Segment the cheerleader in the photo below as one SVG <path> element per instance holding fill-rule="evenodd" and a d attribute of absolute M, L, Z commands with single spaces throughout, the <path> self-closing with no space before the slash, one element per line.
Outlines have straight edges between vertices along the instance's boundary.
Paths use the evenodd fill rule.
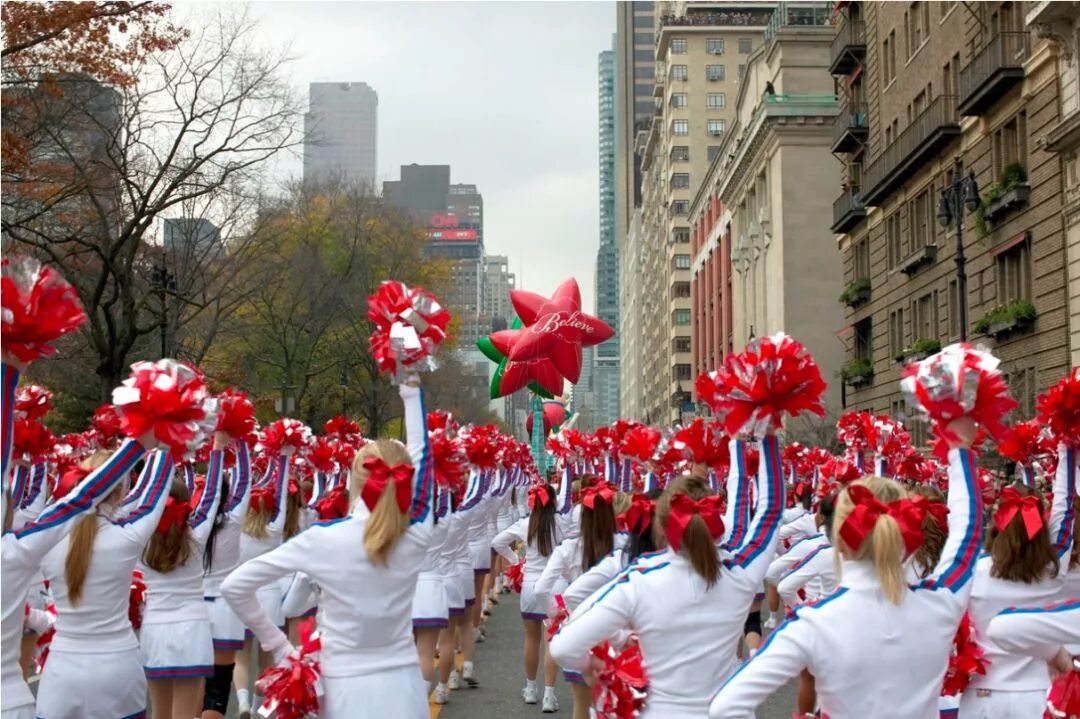
<path fill-rule="evenodd" d="M 548 615 L 535 594 L 535 587 L 550 557 L 563 538 L 556 514 L 556 499 L 554 489 L 549 483 L 532 487 L 529 491 L 530 516 L 515 523 L 494 538 L 491 547 L 511 565 L 519 561 L 511 545 L 520 542 L 525 544 L 524 571 L 520 601 L 520 609 L 524 627 L 524 662 L 526 685 L 522 692 L 525 704 L 536 704 L 538 700 L 536 682 L 543 632 L 542 622 Z M 554 685 L 558 668 L 551 659 L 550 651 L 545 659 L 544 676 L 545 683 L 542 710 L 546 712 L 558 711 Z"/>
<path fill-rule="evenodd" d="M 617 533 L 614 508 L 615 491 L 607 481 L 585 487 L 582 493 L 581 532 L 580 536 L 563 541 L 555 550 L 535 584 L 534 591 L 537 603 L 546 608 L 548 616 L 554 616 L 556 607 L 553 595 L 559 582 L 571 582 L 597 564 L 617 547 L 621 548 L 627 539 L 625 534 Z M 571 687 L 573 703 L 573 715 L 575 719 L 588 719 L 591 705 L 591 691 L 580 674 L 570 671 L 564 671 L 564 677 Z"/>
<path fill-rule="evenodd" d="M 642 719 L 690 719 L 705 715 L 713 688 L 734 671 L 737 649 L 747 612 L 762 583 L 776 545 L 784 498 L 784 486 L 777 440 L 771 434 L 762 441 L 758 507 L 747 528 L 736 527 L 729 539 L 731 552 L 722 552 L 717 545 L 725 537 L 719 497 L 711 493 L 706 480 L 688 475 L 674 481 L 661 497 L 656 513 L 656 530 L 667 539 L 668 549 L 635 562 L 572 614 L 551 642 L 551 652 L 560 664 L 584 673 L 591 666 L 590 649 L 626 630 L 635 632 L 649 676 L 649 698 L 641 715 Z M 727 505 L 746 506 L 745 487 L 740 489 Z"/>
<path fill-rule="evenodd" d="M 474 552 L 471 536 L 477 521 L 475 512 L 482 511 L 482 501 L 486 493 L 487 478 L 484 472 L 474 469 L 470 474 L 465 496 L 458 508 L 460 538 L 454 548 L 455 560 L 453 574 L 460 588 L 464 606 L 458 629 L 458 640 L 462 657 L 462 668 L 460 675 L 455 667 L 447 679 L 448 689 L 455 690 L 461 688 L 462 683 L 469 688 L 475 688 L 478 684 L 473 660 L 477 635 L 473 622 L 474 609 L 476 602 L 476 590 L 474 568 Z"/>
<path fill-rule="evenodd" d="M 989 667 L 984 675 L 976 675 L 961 696 L 959 719 L 1002 719 L 1038 717 L 1043 710 L 1050 681 L 1043 663 L 1031 657 L 1009 653 L 990 640 L 983 639 L 990 621 L 1006 607 L 1039 605 L 1059 600 L 1065 579 L 1063 561 L 1067 563 L 1072 547 L 1074 482 L 1069 460 L 1076 457 L 1063 450 L 1056 472 L 1048 524 L 1044 521 L 1045 501 L 1038 491 L 1020 484 L 1008 486 L 1002 490 L 997 508 L 990 522 L 986 546 L 987 553 L 977 561 L 969 609 L 973 630 L 984 650 Z"/>
<path fill-rule="evenodd" d="M 221 482 L 220 491 L 223 497 L 218 506 L 206 543 L 203 559 L 203 599 L 208 608 L 214 656 L 213 674 L 204 683 L 202 719 L 223 719 L 228 709 L 237 651 L 244 647 L 244 626 L 221 596 L 220 588 L 225 577 L 238 565 L 240 556 L 241 527 L 249 501 L 252 483 L 249 447 L 242 438 L 232 441 L 235 463 L 230 482 Z"/>
<path fill-rule="evenodd" d="M 833 719 L 928 719 L 938 716 L 938 698 L 954 632 L 966 606 L 982 531 L 982 511 L 971 444 L 976 429 L 969 419 L 952 422 L 950 432 L 965 439 L 949 451 L 948 539 L 937 567 L 928 579 L 911 587 L 904 580 L 903 554 L 916 548 L 905 543 L 905 535 L 917 542 L 918 515 L 913 516 L 903 488 L 892 480 L 877 478 L 862 479 L 839 492 L 836 506 L 833 544 L 842 559 L 840 589 L 813 604 L 805 605 L 773 632 L 759 653 L 720 687 L 708 710 L 711 719 L 743 719 L 770 694 L 806 668 L 814 677 L 822 711 Z"/>
<path fill-rule="evenodd" d="M 291 572 L 304 571 L 320 589 L 318 616 L 322 645 L 320 660 L 323 691 L 320 715 L 325 719 L 356 717 L 427 719 L 428 708 L 411 627 L 411 605 L 419 571 L 430 544 L 432 478 L 423 399 L 415 376 L 399 388 L 403 399 L 408 448 L 393 440 L 372 440 L 358 451 L 352 466 L 351 495 L 355 498 L 352 513 L 345 519 L 317 524 L 286 543 L 241 565 L 226 579 L 221 592 L 243 621 L 253 630 L 263 648 L 281 662 L 294 648 L 259 601 L 257 591 Z"/>
<path fill-rule="evenodd" d="M 467 517 L 460 508 L 464 497 L 463 489 L 447 497 L 447 505 L 442 508 L 450 513 L 442 520 L 446 525 L 446 535 L 439 552 L 438 573 L 443 578 L 448 610 L 448 626 L 439 634 L 439 678 L 433 694 L 433 703 L 444 704 L 449 700 L 452 679 L 454 688 L 460 687 L 460 679 L 454 666 L 459 635 L 463 647 L 473 634 L 463 631 L 465 612 L 465 583 L 472 584 L 471 567 L 467 576 L 458 567 L 463 545 L 468 546 L 467 538 L 468 522 Z M 469 675 L 476 681 L 471 669 L 472 653 L 467 655 Z"/>
<path fill-rule="evenodd" d="M 422 561 L 412 604 L 412 623 L 422 676 L 429 687 L 435 679 L 434 661 L 439 632 L 449 627 L 449 603 L 443 575 L 439 572 L 443 545 L 448 535 L 449 505 L 449 490 L 440 489 L 436 492 L 434 517 L 429 548 Z"/>
<path fill-rule="evenodd" d="M 36 715 L 42 719 L 59 719 L 83 717 L 126 717 L 145 713 L 147 687 L 137 639 L 131 625 L 128 612 L 132 571 L 161 520 L 173 475 L 173 463 L 167 452 L 158 450 L 147 461 L 137 483 L 125 501 L 116 492 L 92 514 L 83 517 L 68 537 L 64 538 L 42 560 L 42 571 L 49 583 L 57 613 L 54 638 L 39 686 Z M 120 507 L 131 506 L 125 513 Z"/>
<path fill-rule="evenodd" d="M 229 444 L 229 437 L 219 432 L 214 437 L 214 448 L 210 453 L 205 481 L 200 491 L 196 490 L 193 510 L 191 496 L 183 479 L 174 478 L 161 520 L 146 546 L 141 563 L 146 590 L 145 606 L 140 634 L 140 651 L 154 717 L 189 719 L 195 715 L 202 679 L 213 676 L 213 645 L 208 611 L 203 596 L 204 551 L 221 499 L 220 485 L 223 461 L 223 450 Z"/>
<path fill-rule="evenodd" d="M 1080 645 L 1080 597 L 1041 607 L 1015 607 L 1004 610 L 990 621 L 987 631 L 987 637 L 1003 650 L 1014 654 L 1026 654 L 1054 664 L 1059 671 L 1067 671 L 1072 668 L 1072 654 L 1063 645 Z"/>
<path fill-rule="evenodd" d="M 830 594 L 836 590 L 837 584 L 835 552 L 828 538 L 832 531 L 832 522 L 834 511 L 834 503 L 832 498 L 826 497 L 819 502 L 818 520 L 822 535 L 817 541 L 806 539 L 802 540 L 802 544 L 811 543 L 809 551 L 804 552 L 801 558 L 789 567 L 781 576 L 776 586 L 778 596 L 785 607 L 794 608 L 803 603 L 800 590 L 806 595 L 806 601 L 812 601 Z M 812 708 L 802 710 L 806 712 L 811 712 Z"/>
<path fill-rule="evenodd" d="M 290 458 L 294 450 L 291 446 L 282 446 L 279 455 L 269 463 L 270 480 L 253 488 L 242 527 L 239 546 L 239 564 L 248 561 L 280 546 L 283 540 L 289 496 L 287 490 Z M 252 707 L 259 704 L 258 697 L 253 703 L 250 692 L 252 655 L 254 647 L 254 635 L 249 626 L 244 633 L 244 643 L 236 658 L 234 677 L 240 719 L 247 719 Z M 284 631 L 286 627 L 280 584 L 260 585 L 258 597 L 265 610 L 278 628 Z M 257 666 L 265 668 L 271 665 L 272 659 L 267 652 L 259 652 Z"/>

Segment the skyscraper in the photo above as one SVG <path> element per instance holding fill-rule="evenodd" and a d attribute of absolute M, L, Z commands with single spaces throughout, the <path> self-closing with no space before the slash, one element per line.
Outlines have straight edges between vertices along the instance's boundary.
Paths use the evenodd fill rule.
<path fill-rule="evenodd" d="M 374 186 L 377 173 L 377 93 L 364 82 L 342 82 L 338 83 L 311 83 L 309 87 L 309 111 L 305 116 L 304 181 L 311 182 L 339 177 L 350 182 L 362 182 Z"/>
<path fill-rule="evenodd" d="M 619 244 L 625 240 L 634 208 L 641 205 L 641 153 L 636 150 L 636 138 L 638 133 L 647 131 L 654 112 L 655 102 L 653 98 L 655 68 L 654 1 L 617 2 L 615 105 L 616 175 L 616 236 Z"/>
<path fill-rule="evenodd" d="M 615 329 L 619 327 L 619 273 L 618 250 L 615 233 L 615 52 L 610 50 L 599 53 L 598 100 L 599 119 L 598 126 L 599 154 L 599 243 L 596 272 L 596 315 Z M 598 425 L 607 425 L 619 418 L 619 344 L 617 335 L 596 348 L 592 369 L 595 410 L 594 419 Z"/>
<path fill-rule="evenodd" d="M 510 300 L 510 293 L 516 286 L 516 279 L 515 274 L 509 271 L 509 258 L 504 255 L 489 255 L 484 258 L 484 283 L 482 295 L 481 318 L 490 322 L 490 330 L 506 329 L 515 314 Z"/>

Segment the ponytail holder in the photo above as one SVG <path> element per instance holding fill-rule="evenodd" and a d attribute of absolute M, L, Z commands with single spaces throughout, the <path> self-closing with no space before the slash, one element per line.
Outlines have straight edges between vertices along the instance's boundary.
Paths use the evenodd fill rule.
<path fill-rule="evenodd" d="M 378 457 L 370 457 L 364 461 L 363 466 L 368 473 L 368 477 L 361 492 L 361 497 L 368 509 L 373 511 L 377 503 L 388 485 L 392 482 L 394 487 L 395 498 L 398 509 L 402 512 L 407 512 L 412 498 L 412 481 L 415 471 L 412 465 L 408 464 L 389 465 L 382 459 Z"/>
<path fill-rule="evenodd" d="M 582 505 L 591 510 L 595 509 L 596 502 L 598 500 L 609 505 L 613 502 L 615 492 L 609 483 L 605 482 L 600 483 L 586 488 L 582 493 Z"/>
<path fill-rule="evenodd" d="M 182 527 L 186 526 L 191 512 L 191 506 L 188 502 L 180 501 L 169 495 L 166 501 L 164 511 L 156 527 L 156 533 L 163 535 L 167 535 L 170 530 L 175 527 Z"/>
<path fill-rule="evenodd" d="M 723 534 L 724 526 L 722 517 L 723 501 L 718 495 L 711 495 L 695 501 L 686 494 L 677 494 L 672 497 L 670 505 L 671 509 L 665 528 L 665 533 L 670 547 L 676 552 L 680 549 L 683 537 L 694 516 L 699 516 L 704 520 L 712 538 L 717 539 Z"/>
<path fill-rule="evenodd" d="M 879 518 L 884 515 L 892 517 L 899 527 L 907 556 L 911 554 L 922 545 L 924 538 L 921 527 L 926 512 L 918 504 L 906 498 L 888 503 L 883 503 L 864 485 L 853 485 L 846 489 L 855 507 L 841 526 L 839 533 L 841 538 L 856 552 L 873 531 Z"/>
<path fill-rule="evenodd" d="M 1000 503 L 994 515 L 994 523 L 999 532 L 1003 531 L 1019 513 L 1023 521 L 1028 541 L 1032 540 L 1042 529 L 1044 525 L 1039 499 L 1037 495 L 1021 496 L 1017 488 L 1009 486 L 1003 489 L 1000 496 Z"/>
<path fill-rule="evenodd" d="M 933 501 L 922 495 L 915 495 L 910 500 L 913 504 L 925 513 L 932 516 L 937 524 L 943 531 L 947 531 L 948 527 L 947 519 L 949 511 L 948 506 L 943 502 Z"/>
<path fill-rule="evenodd" d="M 627 531 L 635 531 L 644 532 L 650 526 L 655 503 L 643 495 L 639 494 L 633 496 L 631 504 L 618 518 L 620 529 Z"/>
<path fill-rule="evenodd" d="M 540 485 L 529 488 L 528 495 L 528 504 L 530 511 L 533 510 L 537 502 L 543 507 L 547 506 L 552 499 L 550 491 L 546 485 Z"/>

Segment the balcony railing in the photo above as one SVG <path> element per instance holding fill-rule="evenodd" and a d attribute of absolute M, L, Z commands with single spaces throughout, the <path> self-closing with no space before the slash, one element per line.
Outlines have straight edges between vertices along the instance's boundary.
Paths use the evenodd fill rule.
<path fill-rule="evenodd" d="M 1002 32 L 993 38 L 959 74 L 959 111 L 961 115 L 976 116 L 981 114 L 1002 96 L 1005 91 L 1024 77 L 1023 64 L 1030 52 L 1030 34 L 1026 32 Z"/>
<path fill-rule="evenodd" d="M 947 145 L 961 133 L 957 119 L 956 97 L 943 95 L 937 98 L 876 158 L 865 169 L 863 180 L 863 199 L 865 204 L 873 206 L 902 184 L 915 171 Z"/>
<path fill-rule="evenodd" d="M 866 31 L 865 24 L 862 20 L 850 19 L 840 26 L 832 43 L 830 59 L 830 73 L 834 75 L 848 75 L 864 60 L 866 51 Z"/>
<path fill-rule="evenodd" d="M 675 15 L 668 15 L 661 18 L 660 23 L 662 27 L 673 26 L 684 27 L 703 26 L 760 27 L 766 26 L 772 16 L 772 10 L 736 10 L 732 11 L 726 11 L 694 13 L 679 16 Z"/>
<path fill-rule="evenodd" d="M 831 227 L 832 232 L 843 234 L 848 232 L 859 224 L 867 215 L 866 208 L 862 201 L 861 194 L 858 190 L 847 190 L 833 203 L 833 213 L 834 221 Z"/>
<path fill-rule="evenodd" d="M 856 151 L 864 145 L 869 131 L 869 119 L 868 106 L 864 103 L 852 103 L 834 119 L 832 153 L 848 153 Z"/>

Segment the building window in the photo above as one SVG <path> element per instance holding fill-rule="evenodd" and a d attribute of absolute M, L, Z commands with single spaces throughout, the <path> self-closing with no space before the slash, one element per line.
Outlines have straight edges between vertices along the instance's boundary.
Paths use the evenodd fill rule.
<path fill-rule="evenodd" d="M 936 339 L 938 335 L 937 298 L 937 292 L 933 290 L 912 301 L 912 331 L 913 339 Z"/>
<path fill-rule="evenodd" d="M 1027 165 L 1026 118 L 1026 112 L 1022 111 L 1008 121 L 993 133 L 993 159 L 994 179 L 999 180 L 1004 173 L 1005 168 L 1012 164 L 1017 163 L 1026 169 Z"/>
<path fill-rule="evenodd" d="M 934 222 L 933 189 L 931 185 L 913 199 L 908 206 L 909 222 L 908 231 L 910 252 L 914 252 L 923 247 L 933 244 L 934 234 Z"/>
<path fill-rule="evenodd" d="M 677 108 L 686 107 L 688 104 L 688 97 L 687 93 L 672 93 L 670 100 L 670 107 Z"/>
<path fill-rule="evenodd" d="M 688 146 L 673 146 L 670 155 L 670 161 L 675 162 L 687 162 L 690 158 Z"/>
<path fill-rule="evenodd" d="M 673 351 L 677 353 L 691 352 L 691 337 L 676 337 L 673 343 Z"/>
<path fill-rule="evenodd" d="M 673 54 L 686 54 L 687 50 L 687 40 L 684 38 L 674 38 L 671 40 L 670 51 Z"/>
<path fill-rule="evenodd" d="M 690 242 L 690 228 L 678 228 L 673 231 L 673 241 L 677 244 L 686 244 Z"/>
<path fill-rule="evenodd" d="M 930 13 L 929 2 L 913 2 L 905 14 L 906 39 L 907 43 L 907 55 L 910 59 L 928 37 L 930 25 Z"/>
<path fill-rule="evenodd" d="M 904 312 L 901 307 L 889 313 L 889 347 L 890 353 L 894 356 L 898 355 L 906 346 L 906 342 L 904 322 Z"/>
<path fill-rule="evenodd" d="M 726 108 L 726 93 L 707 93 L 707 108 L 712 109 L 722 109 Z"/>
<path fill-rule="evenodd" d="M 677 364 L 675 367 L 675 372 L 676 380 L 681 381 L 690 380 L 692 377 L 692 369 L 690 364 Z"/>
<path fill-rule="evenodd" d="M 707 146 L 707 160 L 710 164 L 714 159 L 720 152 L 721 146 Z"/>
<path fill-rule="evenodd" d="M 746 69 L 746 64 L 739 64 L 737 71 L 737 77 L 740 81 L 744 77 Z"/>
<path fill-rule="evenodd" d="M 688 189 L 690 185 L 690 178 L 689 173 L 672 173 L 670 180 L 670 189 Z"/>
<path fill-rule="evenodd" d="M 882 55 L 882 72 L 883 86 L 888 86 L 892 81 L 895 76 L 896 70 L 896 35 L 895 30 L 892 30 L 883 42 Z"/>
<path fill-rule="evenodd" d="M 854 244 L 853 250 L 854 274 L 855 279 L 870 278 L 870 259 L 869 244 L 868 240 L 864 239 Z"/>
<path fill-rule="evenodd" d="M 686 216 L 689 212 L 689 200 L 676 200 L 671 202 L 670 209 L 670 214 L 674 216 Z M 688 264 L 686 268 L 690 268 Z"/>
<path fill-rule="evenodd" d="M 900 212 L 895 212 L 886 218 L 884 223 L 885 227 L 887 254 L 887 262 L 890 269 L 894 268 L 905 258 L 905 254 L 902 240 Z"/>
<path fill-rule="evenodd" d="M 676 325 L 689 325 L 691 321 L 691 309 L 676 309 L 673 314 L 673 323 Z"/>
<path fill-rule="evenodd" d="M 725 120 L 707 120 L 707 131 L 710 136 L 722 136 L 726 129 L 726 124 Z"/>
<path fill-rule="evenodd" d="M 640 15 L 635 13 L 633 23 L 635 27 L 641 27 L 652 28 L 654 25 L 654 17 L 650 14 L 642 14 Z"/>
<path fill-rule="evenodd" d="M 706 65 L 706 79 L 710 81 L 725 81 L 725 65 Z"/>
<path fill-rule="evenodd" d="M 1011 414 L 1017 418 L 1031 417 L 1034 415 L 1037 390 L 1036 375 L 1036 370 L 1034 366 L 1024 367 L 1003 373 L 1011 393 L 1018 405 Z"/>
<path fill-rule="evenodd" d="M 669 73 L 671 81 L 686 81 L 688 78 L 688 67 L 685 65 L 672 65 Z"/>
<path fill-rule="evenodd" d="M 714 55 L 723 55 L 725 48 L 725 41 L 721 38 L 706 38 L 706 53 Z"/>
<path fill-rule="evenodd" d="M 865 361 L 873 362 L 872 349 L 872 325 L 871 318 L 867 318 L 854 324 L 854 345 L 853 347 L 855 359 Z"/>
<path fill-rule="evenodd" d="M 682 120 L 672 120 L 672 133 L 675 135 L 687 135 L 689 131 L 689 121 L 684 119 Z"/>
<path fill-rule="evenodd" d="M 1031 255 L 1029 243 L 1025 241 L 997 255 L 996 260 L 997 303 L 1004 304 L 1017 299 L 1032 300 L 1032 278 Z"/>
<path fill-rule="evenodd" d="M 690 269 L 691 265 L 691 257 L 687 254 L 676 254 L 673 259 L 674 269 Z"/>
<path fill-rule="evenodd" d="M 672 287 L 672 299 L 687 298 L 691 298 L 691 288 L 689 282 L 676 282 Z"/>
<path fill-rule="evenodd" d="M 739 50 L 740 54 L 749 54 L 752 50 L 752 39 L 748 38 L 739 38 Z"/>

